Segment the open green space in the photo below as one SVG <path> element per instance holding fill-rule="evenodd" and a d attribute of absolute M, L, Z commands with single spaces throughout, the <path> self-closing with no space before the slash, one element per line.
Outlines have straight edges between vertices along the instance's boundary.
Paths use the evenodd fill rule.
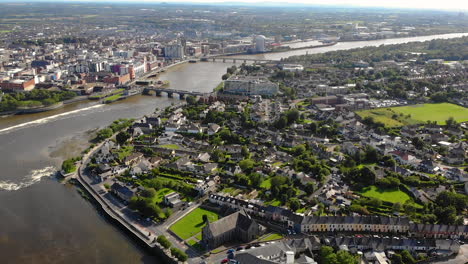
<path fill-rule="evenodd" d="M 227 187 L 229 188 L 224 188 L 221 192 L 227 193 L 233 196 L 235 196 L 242 192 L 240 189 L 238 189 L 231 187 Z"/>
<path fill-rule="evenodd" d="M 187 239 L 199 233 L 206 223 L 203 222 L 203 215 L 207 215 L 209 221 L 213 222 L 219 219 L 219 215 L 217 213 L 200 208 L 197 208 L 170 227 L 170 230 L 180 237 L 182 239 Z"/>
<path fill-rule="evenodd" d="M 175 144 L 167 144 L 163 145 L 159 145 L 159 147 L 170 149 L 173 149 L 176 150 L 181 148 L 177 145 Z"/>
<path fill-rule="evenodd" d="M 261 188 L 269 190 L 271 187 L 271 180 L 269 179 L 267 179 L 263 181 L 260 185 Z"/>
<path fill-rule="evenodd" d="M 276 233 L 272 233 L 272 234 L 267 235 L 263 237 L 259 240 L 261 242 L 265 242 L 275 240 L 282 239 L 284 235 Z"/>
<path fill-rule="evenodd" d="M 132 154 L 134 149 L 133 146 L 122 146 L 118 151 L 118 156 L 119 160 L 124 160 L 124 159 Z"/>
<path fill-rule="evenodd" d="M 104 100 L 105 104 L 107 102 L 111 102 L 119 99 L 124 96 L 122 95 L 124 94 L 116 94 L 105 98 Z"/>
<path fill-rule="evenodd" d="M 361 195 L 370 198 L 377 198 L 383 201 L 393 203 L 399 203 L 404 204 L 407 200 L 411 200 L 410 196 L 404 192 L 398 189 L 383 189 L 373 185 L 368 187 L 363 188 L 360 192 Z"/>
<path fill-rule="evenodd" d="M 375 122 L 380 122 L 389 127 L 397 127 L 407 125 L 423 123 L 430 121 L 436 121 L 439 125 L 444 125 L 446 120 L 450 117 L 452 117 L 458 122 L 468 121 L 468 108 L 448 103 L 440 103 L 438 104 L 422 104 L 407 106 L 374 109 L 359 111 L 356 112 L 361 118 L 372 117 Z"/>
<path fill-rule="evenodd" d="M 153 197 L 153 201 L 158 204 L 159 203 L 161 203 L 166 195 L 176 191 L 169 188 L 163 188 L 157 191 L 155 196 Z"/>

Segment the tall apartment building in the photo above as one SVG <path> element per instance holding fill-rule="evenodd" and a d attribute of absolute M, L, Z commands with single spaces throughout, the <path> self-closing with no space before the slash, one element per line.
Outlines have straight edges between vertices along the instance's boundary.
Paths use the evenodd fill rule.
<path fill-rule="evenodd" d="M 234 76 L 225 81 L 224 89 L 224 93 L 230 94 L 250 96 L 255 95 L 272 96 L 278 93 L 279 89 L 278 84 L 274 83 L 263 77 L 247 76 Z"/>
<path fill-rule="evenodd" d="M 182 44 L 173 44 L 165 46 L 165 57 L 171 59 L 183 59 L 184 57 L 184 49 Z"/>

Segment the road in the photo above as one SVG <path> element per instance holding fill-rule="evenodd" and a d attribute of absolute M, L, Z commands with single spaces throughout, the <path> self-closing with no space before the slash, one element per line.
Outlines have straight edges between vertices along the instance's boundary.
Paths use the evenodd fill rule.
<path fill-rule="evenodd" d="M 157 223 L 144 219 L 137 213 L 132 210 L 125 204 L 107 191 L 104 186 L 104 182 L 99 183 L 87 174 L 85 170 L 90 158 L 103 144 L 103 142 L 84 155 L 81 163 L 78 169 L 78 178 L 82 183 L 84 182 L 85 188 L 89 188 L 93 189 L 90 193 L 94 196 L 98 196 L 101 198 L 96 200 L 101 203 L 105 203 L 103 209 L 109 214 L 113 214 L 126 224 L 133 226 L 133 227 L 141 232 L 135 233 L 136 231 L 129 229 L 146 243 L 154 247 L 154 240 L 160 235 L 165 235 L 172 244 L 172 245 L 187 253 L 189 257 L 188 263 L 200 263 L 202 260 L 198 252 L 184 244 L 184 242 L 173 236 L 168 230 L 171 225 L 200 205 L 196 203 L 182 211 L 177 211 L 163 223 Z"/>

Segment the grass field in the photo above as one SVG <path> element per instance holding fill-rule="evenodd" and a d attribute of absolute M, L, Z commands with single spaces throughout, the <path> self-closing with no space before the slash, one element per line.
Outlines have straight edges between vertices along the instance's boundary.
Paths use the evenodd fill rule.
<path fill-rule="evenodd" d="M 268 235 L 267 235 L 260 239 L 259 241 L 261 242 L 265 242 L 275 240 L 282 239 L 283 237 L 283 235 L 277 233 L 273 233 Z"/>
<path fill-rule="evenodd" d="M 368 186 L 370 187 L 363 188 L 360 193 L 363 196 L 371 198 L 379 198 L 380 200 L 392 203 L 396 203 L 398 202 L 402 204 L 404 204 L 407 200 L 411 200 L 411 197 L 409 195 L 402 191 L 397 189 L 382 189 L 375 186 Z"/>
<path fill-rule="evenodd" d="M 203 222 L 202 218 L 205 213 L 208 217 L 209 221 L 213 222 L 219 219 L 219 215 L 217 213 L 200 208 L 197 208 L 191 212 L 180 220 L 170 227 L 170 230 L 176 234 L 181 238 L 185 240 L 199 233 L 205 225 Z"/>
<path fill-rule="evenodd" d="M 159 145 L 159 147 L 170 149 L 173 149 L 176 150 L 181 148 L 177 145 L 175 144 L 167 144 L 163 145 Z"/>
<path fill-rule="evenodd" d="M 425 104 L 397 107 L 373 109 L 360 111 L 356 112 L 362 119 L 369 116 L 374 118 L 374 121 L 383 123 L 388 127 L 396 127 L 413 124 L 424 123 L 429 120 L 434 121 L 443 126 L 449 117 L 453 117 L 458 122 L 468 121 L 468 109 L 454 104 L 446 103 L 441 103 L 439 104 Z"/>
<path fill-rule="evenodd" d="M 170 193 L 175 192 L 174 190 L 167 188 L 163 188 L 159 190 L 156 193 L 155 197 L 153 199 L 154 202 L 158 204 L 162 202 L 164 198 L 164 196 Z"/>
<path fill-rule="evenodd" d="M 271 180 L 269 179 L 267 179 L 263 181 L 260 185 L 260 187 L 268 190 L 271 188 Z"/>

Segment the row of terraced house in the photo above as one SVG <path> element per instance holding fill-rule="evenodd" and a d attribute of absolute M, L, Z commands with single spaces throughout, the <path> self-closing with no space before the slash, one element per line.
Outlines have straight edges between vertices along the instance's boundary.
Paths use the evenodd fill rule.
<path fill-rule="evenodd" d="M 227 196 L 216 194 L 212 194 L 208 197 L 210 202 L 219 206 L 223 206 L 238 210 L 242 210 L 251 215 L 284 224 L 290 228 L 294 228 L 298 232 L 306 233 L 323 232 L 359 232 L 382 233 L 395 233 L 406 234 L 413 237 L 436 238 L 468 238 L 468 225 L 462 225 L 458 226 L 431 224 L 420 224 L 412 223 L 408 218 L 404 217 L 372 216 L 306 216 L 297 214 L 287 209 L 275 206 L 265 206 Z"/>

